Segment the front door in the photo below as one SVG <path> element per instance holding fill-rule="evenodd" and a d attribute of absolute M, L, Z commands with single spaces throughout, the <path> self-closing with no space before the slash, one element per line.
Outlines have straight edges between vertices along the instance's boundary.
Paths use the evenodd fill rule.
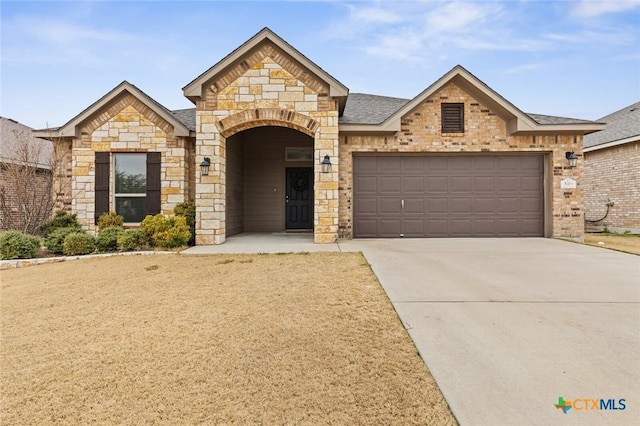
<path fill-rule="evenodd" d="M 287 168 L 286 171 L 286 229 L 313 229 L 313 168 Z"/>

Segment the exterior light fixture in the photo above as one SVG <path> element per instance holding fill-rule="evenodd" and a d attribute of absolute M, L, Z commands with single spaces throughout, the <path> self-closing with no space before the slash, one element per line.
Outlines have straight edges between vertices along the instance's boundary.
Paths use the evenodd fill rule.
<path fill-rule="evenodd" d="M 209 157 L 204 157 L 203 161 L 200 163 L 201 175 L 204 176 L 208 176 L 209 172 L 210 164 L 211 166 L 211 161 Z"/>
<path fill-rule="evenodd" d="M 566 151 L 565 156 L 569 163 L 569 167 L 574 168 L 572 167 L 576 167 L 578 159 L 578 156 L 573 152 L 567 152 Z"/>
<path fill-rule="evenodd" d="M 322 171 L 322 173 L 329 173 L 331 170 L 332 164 L 329 155 L 325 155 L 324 158 L 321 163 Z"/>

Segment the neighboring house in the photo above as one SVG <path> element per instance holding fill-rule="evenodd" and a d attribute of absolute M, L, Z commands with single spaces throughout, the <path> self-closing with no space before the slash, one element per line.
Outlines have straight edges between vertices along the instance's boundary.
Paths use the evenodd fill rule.
<path fill-rule="evenodd" d="M 51 173 L 53 153 L 53 146 L 51 141 L 34 137 L 32 129 L 8 118 L 0 117 L 0 230 L 15 229 L 27 232 L 36 232 L 42 222 L 51 216 Z"/>
<path fill-rule="evenodd" d="M 352 93 L 345 86 L 266 27 L 183 88 L 184 95 L 196 105 L 194 109 L 170 111 L 128 82 L 123 82 L 56 131 L 55 136 L 72 151 L 70 172 L 66 178 L 71 186 L 71 208 L 85 227 L 94 231 L 98 215 L 113 209 L 124 216 L 127 223 L 136 224 L 147 214 L 172 214 L 176 204 L 187 201 L 196 203 L 196 244 L 221 244 L 226 237 L 243 232 L 312 231 L 316 242 L 333 242 L 339 237 L 490 237 L 537 236 L 581 239 L 583 235 L 583 163 L 571 168 L 565 156 L 569 151 L 581 156 L 583 135 L 605 128 L 602 123 L 524 113 L 462 67 L 458 65 L 411 100 Z M 211 164 L 205 175 L 201 164 Z M 565 182 L 577 182 L 575 189 Z"/>
<path fill-rule="evenodd" d="M 640 101 L 597 120 L 606 123 L 606 129 L 584 137 L 585 189 L 585 217 L 588 225 L 596 226 L 596 230 L 606 227 L 613 231 L 631 231 L 640 234 Z"/>

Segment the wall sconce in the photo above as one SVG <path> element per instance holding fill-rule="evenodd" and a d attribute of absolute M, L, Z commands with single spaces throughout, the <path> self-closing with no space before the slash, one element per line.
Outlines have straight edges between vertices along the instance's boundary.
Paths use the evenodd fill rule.
<path fill-rule="evenodd" d="M 325 155 L 324 158 L 321 163 L 322 173 L 328 173 L 331 171 L 332 165 L 329 155 Z"/>
<path fill-rule="evenodd" d="M 569 163 L 569 167 L 573 168 L 576 167 L 577 163 L 579 157 L 573 152 L 567 152 L 566 151 L 565 156 Z"/>
<path fill-rule="evenodd" d="M 203 161 L 200 163 L 201 175 L 204 176 L 208 176 L 209 172 L 210 164 L 211 166 L 211 161 L 209 157 L 204 157 Z"/>

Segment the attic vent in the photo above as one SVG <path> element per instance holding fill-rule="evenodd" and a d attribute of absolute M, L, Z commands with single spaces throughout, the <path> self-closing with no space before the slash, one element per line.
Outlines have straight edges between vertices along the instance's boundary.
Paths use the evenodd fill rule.
<path fill-rule="evenodd" d="M 442 128 L 442 133 L 464 133 L 464 103 L 442 103 L 441 106 Z"/>

